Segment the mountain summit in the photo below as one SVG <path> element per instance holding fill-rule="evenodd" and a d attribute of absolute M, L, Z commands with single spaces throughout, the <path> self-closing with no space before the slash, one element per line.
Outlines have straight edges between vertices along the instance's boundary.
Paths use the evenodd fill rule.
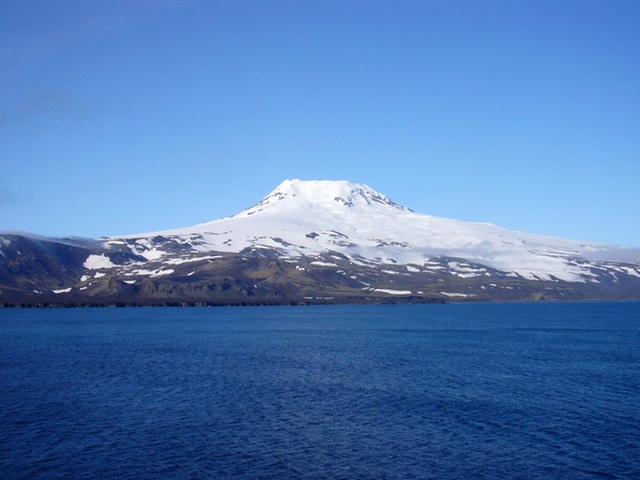
<path fill-rule="evenodd" d="M 186 228 L 132 236 L 141 238 L 159 235 L 185 239 L 193 238 L 203 248 L 214 251 L 239 252 L 247 248 L 273 248 L 286 255 L 299 256 L 319 255 L 333 250 L 353 259 L 364 259 L 381 264 L 420 264 L 432 257 L 445 255 L 452 257 L 463 258 L 532 280 L 560 280 L 584 282 L 593 277 L 590 264 L 575 259 L 595 259 L 604 254 L 615 257 L 616 247 L 512 231 L 490 224 L 457 221 L 418 213 L 397 204 L 384 195 L 366 185 L 342 181 L 316 181 L 286 180 L 256 205 L 234 216 Z"/>
<path fill-rule="evenodd" d="M 183 234 L 191 232 L 204 232 L 214 230 L 232 220 L 232 225 L 243 225 L 238 220 L 250 217 L 253 224 L 259 217 L 277 227 L 289 223 L 299 224 L 310 221 L 310 215 L 315 216 L 320 215 L 322 219 L 316 217 L 315 222 L 323 221 L 335 225 L 340 219 L 352 223 L 354 215 L 366 216 L 381 215 L 393 216 L 395 210 L 410 212 L 411 211 L 393 202 L 389 198 L 366 185 L 343 181 L 306 181 L 294 179 L 284 181 L 257 204 L 231 217 L 213 221 L 185 228 L 160 232 L 168 234 Z"/>
<path fill-rule="evenodd" d="M 7 235 L 0 239 L 0 301 L 10 291 L 13 298 L 72 299 L 82 302 L 123 301 L 140 304 L 174 301 L 182 303 L 265 303 L 335 301 L 378 301 L 382 300 L 435 301 L 446 299 L 506 300 L 640 298 L 640 254 L 635 250 L 507 230 L 492 224 L 465 222 L 416 213 L 366 185 L 342 181 L 316 181 L 286 180 L 257 204 L 233 216 L 184 228 L 90 241 L 39 239 Z"/>
<path fill-rule="evenodd" d="M 283 182 L 257 205 L 240 213 L 238 216 L 249 215 L 269 209 L 284 209 L 289 208 L 316 209 L 321 208 L 327 211 L 336 213 L 345 207 L 359 209 L 384 206 L 396 208 L 402 210 L 407 210 L 393 202 L 386 196 L 363 184 L 352 183 L 347 181 L 305 181 L 294 179 Z"/>

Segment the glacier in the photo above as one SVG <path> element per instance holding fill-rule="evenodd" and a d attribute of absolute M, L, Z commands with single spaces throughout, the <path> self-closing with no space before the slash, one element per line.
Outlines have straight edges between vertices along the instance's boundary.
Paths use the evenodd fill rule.
<path fill-rule="evenodd" d="M 444 256 L 464 259 L 532 280 L 560 280 L 572 282 L 587 282 L 594 277 L 592 270 L 603 257 L 611 262 L 628 261 L 630 249 L 620 247 L 508 230 L 489 223 L 458 221 L 415 212 L 394 202 L 389 198 L 366 185 L 347 181 L 306 181 L 295 179 L 284 181 L 256 205 L 233 216 L 183 228 L 117 237 L 106 241 L 114 244 L 125 239 L 135 239 L 137 245 L 146 246 L 142 254 L 148 258 L 162 259 L 164 251 L 150 246 L 150 239 L 158 236 L 172 239 L 199 252 L 239 252 L 248 248 L 276 249 L 283 255 L 294 257 L 316 255 L 331 251 L 340 253 L 351 259 L 381 264 L 424 265 L 430 258 Z"/>

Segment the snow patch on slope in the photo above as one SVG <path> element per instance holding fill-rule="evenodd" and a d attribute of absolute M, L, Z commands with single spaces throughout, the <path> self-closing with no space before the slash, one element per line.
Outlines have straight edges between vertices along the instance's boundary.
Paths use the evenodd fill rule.
<path fill-rule="evenodd" d="M 99 269 L 103 269 L 115 267 L 116 266 L 112 262 L 105 254 L 99 255 L 92 254 L 88 256 L 83 265 L 86 268 L 92 270 Z"/>
<path fill-rule="evenodd" d="M 412 293 L 411 291 L 405 290 L 382 289 L 381 289 L 377 288 L 372 290 L 374 291 L 393 295 L 411 295 Z"/>
<path fill-rule="evenodd" d="M 317 256 L 330 251 L 343 255 L 357 265 L 378 266 L 382 264 L 423 265 L 428 269 L 441 270 L 446 267 L 425 265 L 429 258 L 442 256 L 464 259 L 524 278 L 552 281 L 559 280 L 586 282 L 591 266 L 577 264 L 574 260 L 580 258 L 615 257 L 616 247 L 512 231 L 491 224 L 465 222 L 416 213 L 395 203 L 387 197 L 365 185 L 341 181 L 314 181 L 286 180 L 256 205 L 234 216 L 189 227 L 131 236 L 140 247 L 134 251 L 152 261 L 166 255 L 149 241 L 157 235 L 173 240 L 198 252 L 238 252 L 248 248 L 274 249 L 280 254 L 292 258 Z M 467 278 L 490 274 L 483 270 L 461 264 L 450 266 L 456 276 Z"/>

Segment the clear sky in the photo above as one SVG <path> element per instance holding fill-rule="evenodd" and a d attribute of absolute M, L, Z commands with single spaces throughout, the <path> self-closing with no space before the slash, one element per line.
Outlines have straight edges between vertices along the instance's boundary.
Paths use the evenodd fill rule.
<path fill-rule="evenodd" d="M 640 1 L 603 0 L 549 1 L 365 0 L 173 0 L 47 1 L 19 0 L 0 4 L 0 230 L 22 230 L 47 235 L 99 236 L 134 233 L 186 226 L 231 215 L 257 202 L 285 179 L 344 179 L 367 184 L 417 212 L 464 220 L 489 222 L 513 229 L 586 240 L 640 246 Z"/>

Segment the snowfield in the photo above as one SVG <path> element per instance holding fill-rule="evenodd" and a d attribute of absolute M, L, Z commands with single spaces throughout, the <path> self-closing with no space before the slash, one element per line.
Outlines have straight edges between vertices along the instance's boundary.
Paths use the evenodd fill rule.
<path fill-rule="evenodd" d="M 443 256 L 463 259 L 529 280 L 588 282 L 594 275 L 591 269 L 598 268 L 596 260 L 602 257 L 615 262 L 617 250 L 623 256 L 640 255 L 634 250 L 605 245 L 507 230 L 492 224 L 465 222 L 418 213 L 397 204 L 384 195 L 365 185 L 343 181 L 314 181 L 286 180 L 256 205 L 233 216 L 189 227 L 109 239 L 107 243 L 114 244 L 133 241 L 132 252 L 151 260 L 161 260 L 167 254 L 150 241 L 158 236 L 175 241 L 202 255 L 212 252 L 239 252 L 245 249 L 274 249 L 287 258 L 311 257 L 331 252 L 343 255 L 358 265 L 405 265 L 407 273 L 430 269 L 444 269 L 429 259 Z M 448 265 L 453 274 L 462 278 L 491 275 L 488 271 L 459 263 Z M 97 269 L 110 267 L 108 257 L 91 255 L 85 263 L 87 268 Z M 187 257 L 166 259 L 167 266 L 192 261 Z M 332 263 L 316 260 L 311 265 L 331 267 Z M 629 275 L 640 275 L 635 269 L 630 269 Z M 151 275 L 158 275 L 166 272 L 144 272 Z"/>
<path fill-rule="evenodd" d="M 100 269 L 104 269 L 111 268 L 115 266 L 110 259 L 106 255 L 102 254 L 103 255 L 89 255 L 89 256 L 84 263 L 84 267 L 91 270 Z"/>

